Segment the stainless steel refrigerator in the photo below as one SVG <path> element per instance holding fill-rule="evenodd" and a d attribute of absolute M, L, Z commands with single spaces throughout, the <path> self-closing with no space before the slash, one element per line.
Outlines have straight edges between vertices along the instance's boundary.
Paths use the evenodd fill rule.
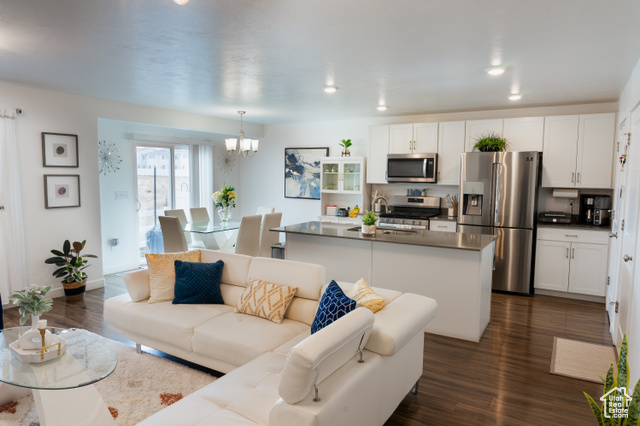
<path fill-rule="evenodd" d="M 532 280 L 535 234 L 537 194 L 540 158 L 539 152 L 473 152 L 461 154 L 460 202 L 458 222 L 459 232 L 489 234 L 496 235 L 495 269 L 493 271 L 492 289 L 497 290 L 525 294 L 532 294 Z"/>

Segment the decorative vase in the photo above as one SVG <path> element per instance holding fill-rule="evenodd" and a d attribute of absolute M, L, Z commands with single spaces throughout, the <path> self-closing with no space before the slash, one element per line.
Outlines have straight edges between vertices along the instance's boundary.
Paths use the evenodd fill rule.
<path fill-rule="evenodd" d="M 361 228 L 361 233 L 364 235 L 375 235 L 376 231 L 376 225 L 365 225 L 363 224 Z"/>
<path fill-rule="evenodd" d="M 19 341 L 19 348 L 25 350 L 29 349 L 33 350 L 37 350 L 42 348 L 42 339 L 41 334 L 39 328 L 40 317 L 31 315 L 32 323 L 31 328 L 20 336 Z M 45 336 L 45 345 L 51 344 L 51 334 L 47 329 Z"/>
<path fill-rule="evenodd" d="M 76 301 L 83 300 L 86 289 L 86 279 L 85 279 L 80 283 L 76 281 L 70 283 L 62 282 L 63 289 L 65 294 L 66 300 L 72 302 Z"/>
<path fill-rule="evenodd" d="M 231 218 L 232 214 L 232 210 L 231 206 L 224 206 L 226 207 L 221 207 L 218 211 L 221 220 L 223 225 L 226 225 L 227 223 Z"/>

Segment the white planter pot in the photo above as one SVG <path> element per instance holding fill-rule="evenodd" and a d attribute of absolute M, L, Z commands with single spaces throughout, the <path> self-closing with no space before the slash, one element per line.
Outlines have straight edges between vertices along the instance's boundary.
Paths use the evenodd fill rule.
<path fill-rule="evenodd" d="M 376 229 L 376 225 L 365 225 L 363 224 L 361 228 L 361 233 L 365 235 L 375 235 Z"/>

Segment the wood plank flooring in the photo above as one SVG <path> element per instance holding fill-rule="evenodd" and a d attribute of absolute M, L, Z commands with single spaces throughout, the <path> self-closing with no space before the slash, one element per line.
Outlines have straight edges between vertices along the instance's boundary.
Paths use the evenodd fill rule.
<path fill-rule="evenodd" d="M 493 293 L 491 321 L 481 341 L 474 343 L 425 333 L 424 370 L 417 395 L 408 395 L 386 425 L 504 425 L 596 425 L 582 392 L 584 391 L 597 398 L 601 395 L 602 385 L 550 374 L 549 370 L 554 336 L 602 344 L 611 344 L 606 313 L 602 304 L 541 296 L 525 297 Z M 135 346 L 132 342 L 109 329 L 102 319 L 104 299 L 125 291 L 118 279 L 107 280 L 107 289 L 88 291 L 83 302 L 69 303 L 62 298 L 55 299 L 53 310 L 44 316 L 51 326 L 84 328 L 109 338 Z M 4 316 L 6 327 L 17 326 L 19 317 L 17 309 L 7 309 Z"/>

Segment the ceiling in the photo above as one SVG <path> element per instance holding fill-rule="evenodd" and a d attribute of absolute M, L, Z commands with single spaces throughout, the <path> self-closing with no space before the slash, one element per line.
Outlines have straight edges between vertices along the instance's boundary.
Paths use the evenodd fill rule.
<path fill-rule="evenodd" d="M 245 121 L 268 124 L 553 105 L 616 101 L 640 56 L 640 2 L 636 0 L 410 0 L 326 0 L 313 2 L 309 0 L 191 0 L 184 7 L 167 0 L 17 0 L 0 2 L 0 80 L 8 82 L 88 96 L 221 117 L 238 118 L 236 110 L 247 110 Z M 508 67 L 503 76 L 491 77 L 484 71 L 494 63 Z M 327 94 L 321 89 L 329 83 L 340 87 L 335 94 Z M 514 89 L 524 96 L 516 102 L 506 99 Z M 380 101 L 390 106 L 384 113 L 375 109 Z"/>

